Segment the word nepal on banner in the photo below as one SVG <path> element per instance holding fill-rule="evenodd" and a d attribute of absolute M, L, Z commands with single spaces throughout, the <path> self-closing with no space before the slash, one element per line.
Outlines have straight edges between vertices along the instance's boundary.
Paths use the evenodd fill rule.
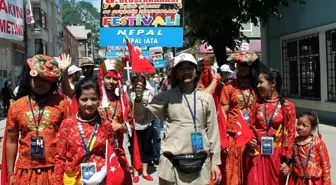
<path fill-rule="evenodd" d="M 17 40 L 23 40 L 24 27 L 23 16 L 24 18 L 23 4 L 23 0 L 0 0 L 0 38 L 3 38 Z"/>

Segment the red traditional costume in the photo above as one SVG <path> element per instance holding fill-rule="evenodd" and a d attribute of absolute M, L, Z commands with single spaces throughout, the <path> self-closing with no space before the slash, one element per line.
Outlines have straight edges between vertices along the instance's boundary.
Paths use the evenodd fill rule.
<path fill-rule="evenodd" d="M 31 96 L 25 96 L 16 101 L 10 108 L 7 119 L 6 133 L 20 132 L 18 151 L 18 158 L 15 165 L 15 180 L 14 184 L 53 184 L 52 175 L 54 171 L 56 148 L 56 136 L 63 119 L 67 118 L 70 112 L 70 105 L 67 99 L 57 94 L 46 96 L 45 105 L 42 109 Z M 61 72 L 56 61 L 51 57 L 43 55 L 37 55 L 32 58 L 28 59 L 27 62 L 31 70 L 30 75 L 34 77 L 38 76 L 48 81 L 55 82 L 59 80 Z M 44 157 L 37 159 L 31 159 L 31 138 L 36 137 L 38 133 L 38 137 L 43 137 L 44 153 L 45 153 Z M 4 181 L 4 175 L 6 178 L 6 137 L 5 135 L 3 153 L 2 184 L 4 185 L 8 183 Z M 42 117 L 39 122 L 38 117 Z"/>
<path fill-rule="evenodd" d="M 330 167 L 331 169 L 328 152 L 325 144 L 321 138 L 317 137 L 313 137 L 309 139 L 302 142 L 296 142 L 294 148 L 294 155 L 293 168 L 289 182 L 289 185 L 303 185 L 303 179 L 304 181 L 304 185 L 331 185 L 330 172 Z M 306 165 L 308 160 L 308 166 Z"/>
<path fill-rule="evenodd" d="M 247 168 L 247 184 L 252 185 L 256 184 L 261 185 L 284 185 L 286 177 L 280 174 L 281 163 L 289 162 L 285 160 L 291 159 L 293 152 L 295 133 L 295 128 L 296 114 L 294 104 L 286 100 L 274 100 L 265 101 L 262 103 L 256 103 L 251 110 L 251 116 L 249 122 L 254 129 L 255 135 L 257 142 L 257 148 L 253 151 L 249 151 L 246 164 Z M 274 137 L 274 151 L 272 155 L 261 155 L 261 138 L 266 137 Z"/>
<path fill-rule="evenodd" d="M 100 86 L 101 90 L 102 99 L 101 104 L 98 110 L 100 114 L 103 119 L 112 119 L 121 124 L 127 124 L 128 123 L 131 128 L 128 127 L 128 132 L 134 135 L 134 143 L 138 143 L 134 127 L 134 123 L 131 109 L 127 102 L 125 93 L 120 90 L 122 89 L 121 82 L 121 76 L 123 76 L 123 71 L 124 65 L 121 60 L 113 59 L 109 59 L 104 61 L 99 67 L 98 82 Z M 118 157 L 119 162 L 124 171 L 124 176 L 123 185 L 128 185 L 132 184 L 132 179 L 128 162 L 125 153 L 123 146 L 124 133 L 116 132 L 113 137 L 117 145 L 115 145 L 115 152 Z M 119 97 L 117 100 L 109 100 L 107 97 L 105 88 L 103 83 L 103 79 L 105 75 L 111 76 L 118 81 Z M 133 150 L 134 161 L 133 163 L 135 169 L 140 170 L 141 164 L 139 149 L 137 144 L 135 144 Z"/>
<path fill-rule="evenodd" d="M 64 120 L 61 125 L 57 139 L 58 139 L 57 146 L 57 154 L 56 156 L 54 184 L 60 185 L 68 183 L 73 182 L 72 184 L 81 185 L 81 175 L 80 164 L 86 162 L 96 162 L 97 171 L 100 171 L 102 167 L 106 165 L 105 153 L 106 145 L 106 139 L 112 139 L 108 141 L 113 143 L 113 129 L 111 123 L 107 121 L 100 123 L 94 136 L 90 154 L 89 161 L 86 161 L 86 152 L 83 146 L 78 126 L 77 125 L 78 121 L 75 116 Z M 84 138 L 86 142 L 90 140 L 91 136 L 95 129 L 95 125 L 87 123 L 82 123 L 82 127 L 84 131 Z"/>
<path fill-rule="evenodd" d="M 239 84 L 237 80 L 231 82 L 224 85 L 221 96 L 221 105 L 229 105 L 229 109 L 227 113 L 227 124 L 226 126 L 228 138 L 228 148 L 227 146 L 228 153 L 222 153 L 222 164 L 221 169 L 223 177 L 221 184 L 224 185 L 240 185 L 244 183 L 245 175 L 245 146 L 238 146 L 235 140 L 235 136 L 240 129 L 239 125 L 237 124 L 238 116 L 241 112 L 244 116 L 250 114 L 251 109 L 252 105 L 256 102 L 257 98 L 257 94 L 252 88 L 252 83 L 250 88 L 246 88 L 242 89 Z M 256 53 L 251 53 L 247 51 L 243 51 L 241 52 L 233 53 L 228 57 L 228 61 L 240 62 L 244 62 L 250 65 L 257 59 Z"/>

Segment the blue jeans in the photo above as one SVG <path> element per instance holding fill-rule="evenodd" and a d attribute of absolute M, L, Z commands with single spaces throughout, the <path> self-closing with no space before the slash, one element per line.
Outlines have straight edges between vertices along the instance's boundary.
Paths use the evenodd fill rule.
<path fill-rule="evenodd" d="M 152 122 L 153 126 L 153 152 L 152 159 L 158 161 L 159 161 L 160 156 L 160 152 L 161 140 L 160 135 L 162 128 L 163 121 L 157 120 L 155 120 Z"/>

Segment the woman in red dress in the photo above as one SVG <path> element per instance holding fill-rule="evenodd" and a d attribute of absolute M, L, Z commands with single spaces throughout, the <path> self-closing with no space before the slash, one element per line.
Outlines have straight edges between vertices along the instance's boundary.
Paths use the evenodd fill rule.
<path fill-rule="evenodd" d="M 222 90 L 221 101 L 223 111 L 226 115 L 227 122 L 226 129 L 228 137 L 228 146 L 226 150 L 222 152 L 222 162 L 221 169 L 223 176 L 222 185 L 239 185 L 244 184 L 245 170 L 245 146 L 239 146 L 235 139 L 236 135 L 240 129 L 237 123 L 238 117 L 241 111 L 246 122 L 248 122 L 252 105 L 256 102 L 257 98 L 256 86 L 257 78 L 253 76 L 253 72 L 258 68 L 257 56 L 254 52 L 242 51 L 241 52 L 233 53 L 228 57 L 228 60 L 237 63 L 237 79 L 225 84 Z"/>
<path fill-rule="evenodd" d="M 132 184 L 132 178 L 129 166 L 125 153 L 123 146 L 124 133 L 128 133 L 132 130 L 134 135 L 134 139 L 136 139 L 134 146 L 138 148 L 133 150 L 133 154 L 135 160 L 140 158 L 139 154 L 140 155 L 137 143 L 136 135 L 133 124 L 133 119 L 131 109 L 126 100 L 125 94 L 120 91 L 122 77 L 123 75 L 124 65 L 122 61 L 117 59 L 106 59 L 100 66 L 98 72 L 98 82 L 100 87 L 100 91 L 102 95 L 100 100 L 102 100 L 98 109 L 100 114 L 103 119 L 114 121 L 119 124 L 113 125 L 114 135 L 114 142 L 115 152 L 118 157 L 120 164 L 124 171 L 124 176 L 123 185 L 127 185 Z M 138 171 L 141 167 L 141 162 L 138 161 L 133 164 Z M 119 91 L 119 96 L 115 93 L 117 88 Z"/>
<path fill-rule="evenodd" d="M 7 170 L 8 182 L 10 185 L 15 184 L 28 184 L 32 185 L 49 184 L 53 184 L 52 177 L 54 170 L 56 150 L 56 135 L 63 119 L 67 118 L 71 108 L 67 99 L 57 94 L 57 81 L 59 81 L 61 74 L 57 61 L 51 57 L 44 55 L 37 55 L 32 58 L 27 59 L 26 65 L 24 68 L 23 80 L 21 81 L 18 95 L 19 99 L 10 107 L 7 119 L 6 132 L 6 144 L 4 148 L 6 155 L 3 155 L 7 168 L 2 171 Z M 2 181 L 2 185 L 7 183 Z M 2 176 L 5 175 L 3 171 Z M 16 161 L 17 152 L 18 156 Z"/>
<path fill-rule="evenodd" d="M 59 185 L 66 184 L 81 184 L 81 178 L 83 174 L 82 166 L 88 165 L 90 167 L 96 168 L 96 171 L 101 171 L 103 166 L 105 166 L 106 145 L 106 141 L 110 138 L 109 142 L 113 142 L 113 133 L 112 124 L 118 124 L 107 121 L 103 122 L 101 119 L 97 109 L 99 105 L 99 88 L 96 82 L 94 82 L 88 79 L 83 79 L 77 85 L 75 91 L 78 104 L 78 113 L 74 116 L 64 120 L 60 128 L 58 136 L 56 161 L 55 166 L 55 170 L 54 183 Z"/>
<path fill-rule="evenodd" d="M 294 149 L 294 155 L 292 167 L 293 169 L 290 176 L 289 185 L 331 185 L 330 170 L 331 166 L 330 165 L 329 157 L 327 148 L 325 144 L 321 138 L 321 136 L 318 132 L 319 137 L 313 135 L 313 133 L 318 127 L 319 122 L 316 113 L 304 113 L 299 117 L 296 129 L 297 129 L 298 137 L 296 137 Z M 289 167 L 285 166 L 282 170 L 283 173 L 289 173 L 290 171 Z"/>
<path fill-rule="evenodd" d="M 257 102 L 252 109 L 249 122 L 250 126 L 254 128 L 255 138 L 250 141 L 248 151 L 249 154 L 247 158 L 247 185 L 284 185 L 286 178 L 285 174 L 281 174 L 280 169 L 285 165 L 290 163 L 293 152 L 293 148 L 295 136 L 295 128 L 296 114 L 294 104 L 282 97 L 282 79 L 279 71 L 275 70 L 270 70 L 260 74 L 258 88 L 261 95 L 264 98 Z"/>

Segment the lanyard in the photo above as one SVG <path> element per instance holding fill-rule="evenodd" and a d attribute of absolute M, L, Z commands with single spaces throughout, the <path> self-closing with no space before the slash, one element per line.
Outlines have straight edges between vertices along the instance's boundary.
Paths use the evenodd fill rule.
<path fill-rule="evenodd" d="M 243 91 L 244 90 L 240 89 L 244 103 L 246 111 L 248 110 L 249 106 L 250 99 L 252 92 L 251 88 L 250 90 L 247 101 L 245 100 L 245 96 Z"/>
<path fill-rule="evenodd" d="M 186 101 L 192 117 L 194 126 L 195 132 L 197 131 L 196 124 L 196 89 L 194 92 L 194 114 L 192 111 L 191 107 L 187 98 L 185 94 L 183 94 L 184 97 Z"/>
<path fill-rule="evenodd" d="M 118 138 L 116 133 L 114 136 L 114 148 L 118 148 Z M 114 111 L 112 117 L 113 120 L 116 114 L 116 111 L 118 103 L 118 102 L 117 100 L 114 108 Z M 105 108 L 106 115 L 107 121 L 108 119 L 108 111 L 106 107 Z"/>
<path fill-rule="evenodd" d="M 313 143 L 313 139 L 314 139 L 313 137 L 310 143 L 308 153 L 306 158 L 303 164 L 303 162 L 302 162 L 300 158 L 301 158 L 300 156 L 300 152 L 299 147 L 297 147 L 298 157 L 299 162 L 300 162 L 302 167 L 304 170 L 304 174 L 303 185 L 306 177 L 306 171 L 308 167 L 308 164 L 310 159 Z M 306 163 L 306 165 L 304 168 L 304 163 Z"/>
<path fill-rule="evenodd" d="M 117 100 L 114 108 L 114 111 L 112 117 L 113 120 L 116 114 L 116 111 L 118 103 L 118 102 Z M 105 108 L 106 117 L 108 120 L 108 111 L 106 107 Z"/>
<path fill-rule="evenodd" d="M 92 133 L 90 138 L 88 142 L 88 144 L 86 144 L 84 136 L 84 129 L 83 131 L 82 123 L 80 122 L 78 122 L 78 128 L 79 132 L 83 145 L 84 149 L 86 153 L 86 160 L 88 163 L 90 156 L 90 152 L 91 154 L 90 147 L 92 142 L 95 135 L 96 134 L 99 123 L 99 118 L 97 118 L 96 121 L 95 127 L 93 133 Z"/>
<path fill-rule="evenodd" d="M 265 102 L 264 105 L 264 118 L 267 126 L 266 129 L 266 134 L 268 137 L 268 133 L 270 129 L 272 120 L 273 120 L 274 116 L 280 101 L 277 101 L 276 107 L 275 107 L 271 116 L 268 121 L 267 119 L 266 104 Z"/>
<path fill-rule="evenodd" d="M 38 132 L 40 123 L 42 119 L 42 115 L 43 116 L 46 105 L 41 109 L 39 109 L 38 114 L 38 119 L 36 120 L 34 112 L 32 105 L 31 99 L 32 98 L 28 97 L 30 109 L 32 114 L 33 118 L 36 128 L 36 136 L 38 136 Z"/>

